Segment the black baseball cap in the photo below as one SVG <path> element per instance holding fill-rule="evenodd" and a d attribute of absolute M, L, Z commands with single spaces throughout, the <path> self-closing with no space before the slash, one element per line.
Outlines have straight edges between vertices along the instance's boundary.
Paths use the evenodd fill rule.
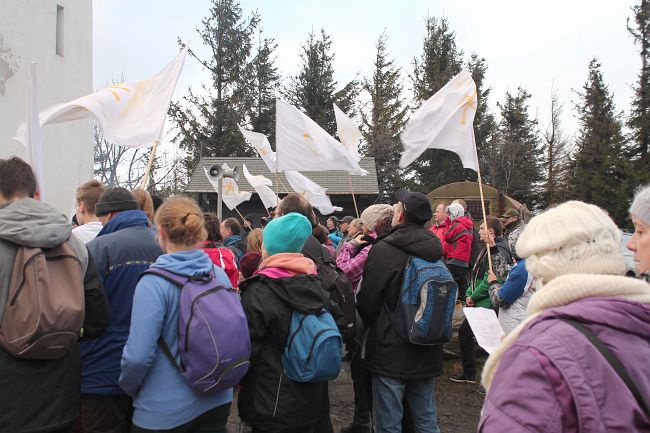
<path fill-rule="evenodd" d="M 339 221 L 343 222 L 350 223 L 354 220 L 354 217 L 352 216 L 345 216 Z"/>
<path fill-rule="evenodd" d="M 400 189 L 395 194 L 395 200 L 402 203 L 405 213 L 407 222 L 423 224 L 430 220 L 433 216 L 431 204 L 427 196 L 419 192 L 411 192 L 405 189 Z"/>

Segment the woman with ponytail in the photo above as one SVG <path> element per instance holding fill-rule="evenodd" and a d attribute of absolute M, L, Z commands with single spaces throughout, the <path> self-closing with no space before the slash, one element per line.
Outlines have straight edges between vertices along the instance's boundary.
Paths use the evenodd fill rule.
<path fill-rule="evenodd" d="M 120 385 L 134 399 L 133 432 L 171 431 L 178 432 L 225 432 L 233 393 L 232 389 L 203 394 L 193 391 L 176 366 L 165 355 L 158 341 L 161 336 L 180 365 L 178 342 L 178 323 L 180 290 L 176 285 L 155 275 L 145 274 L 137 285 L 134 297 L 130 333 L 123 352 Z M 160 245 L 164 252 L 152 266 L 184 276 L 201 276 L 213 272 L 219 283 L 225 287 L 231 287 L 231 283 L 223 270 L 215 266 L 207 255 L 197 247 L 207 236 L 201 211 L 193 200 L 185 197 L 175 197 L 165 202 L 159 209 L 155 217 Z"/>

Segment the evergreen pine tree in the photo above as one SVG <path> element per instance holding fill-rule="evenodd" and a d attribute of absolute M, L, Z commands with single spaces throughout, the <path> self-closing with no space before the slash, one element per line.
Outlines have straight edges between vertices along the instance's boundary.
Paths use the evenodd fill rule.
<path fill-rule="evenodd" d="M 310 118 L 332 135 L 336 134 L 336 125 L 333 107 L 334 102 L 346 113 L 352 117 L 355 113 L 355 103 L 358 92 L 358 84 L 355 79 L 338 91 L 336 89 L 338 84 L 334 77 L 335 72 L 333 64 L 334 58 L 332 51 L 332 39 L 322 28 L 319 37 L 314 33 L 310 33 L 306 42 L 302 47 L 300 56 L 301 60 L 301 65 L 299 74 L 292 78 L 284 90 L 284 96 L 289 103 L 300 109 Z"/>
<path fill-rule="evenodd" d="M 567 200 L 568 196 L 570 181 L 570 157 L 569 140 L 564 134 L 561 127 L 561 119 L 563 108 L 555 91 L 552 91 L 551 98 L 551 118 L 548 126 L 542 137 L 544 144 L 544 155 L 543 160 L 544 174 L 540 197 L 538 205 L 540 209 L 544 209 L 549 206 Z"/>
<path fill-rule="evenodd" d="M 389 56 L 387 45 L 387 37 L 384 32 L 377 41 L 377 47 L 372 78 L 364 81 L 363 87 L 370 95 L 369 108 L 368 112 L 362 112 L 363 131 L 366 142 L 366 155 L 375 158 L 379 188 L 378 203 L 389 203 L 394 191 L 401 182 L 401 171 L 398 166 L 401 148 L 399 134 L 405 126 L 407 111 L 402 96 L 402 86 L 400 82 L 400 70 Z"/>
<path fill-rule="evenodd" d="M 438 19 L 430 16 L 426 22 L 426 34 L 423 44 L 423 50 L 421 56 L 413 60 L 414 69 L 411 78 L 415 98 L 414 105 L 418 106 L 432 96 L 450 80 L 461 71 L 463 64 L 463 52 L 456 47 L 455 34 L 450 28 L 446 18 Z M 437 149 L 427 149 L 420 157 L 409 166 L 409 174 L 413 179 L 416 188 L 424 192 L 428 192 L 437 187 L 448 183 L 465 179 L 464 172 L 459 157 L 453 152 Z"/>
<path fill-rule="evenodd" d="M 255 55 L 248 65 L 246 72 L 246 84 L 244 88 L 248 93 L 244 99 L 247 103 L 245 109 L 247 123 L 253 131 L 263 133 L 271 140 L 275 137 L 275 99 L 278 93 L 280 84 L 280 75 L 274 63 L 275 59 L 274 55 L 277 44 L 273 39 L 269 38 L 262 39 L 260 31 L 258 38 L 257 50 Z"/>
<path fill-rule="evenodd" d="M 616 113 L 613 98 L 604 82 L 599 62 L 595 58 L 590 62 L 588 77 L 579 96 L 579 102 L 575 105 L 578 111 L 579 127 L 573 164 L 573 196 L 580 200 L 598 205 L 609 212 L 610 216 L 620 225 L 625 224 L 631 193 L 629 182 L 626 182 L 627 166 L 623 151 L 624 140 L 620 115 Z"/>
<path fill-rule="evenodd" d="M 490 149 L 485 156 L 487 160 L 486 175 L 492 185 L 501 192 L 514 198 L 532 208 L 538 199 L 537 188 L 542 178 L 542 168 L 540 158 L 541 147 L 538 135 L 537 121 L 530 118 L 528 111 L 528 101 L 531 95 L 520 87 L 515 95 L 507 91 L 504 102 L 498 104 L 501 118 L 499 122 L 497 135 L 491 144 Z"/>
<path fill-rule="evenodd" d="M 187 156 L 183 162 L 186 172 L 191 173 L 202 156 L 241 156 L 252 155 L 252 151 L 245 146 L 244 140 L 237 128 L 237 124 L 242 121 L 247 103 L 245 99 L 247 95 L 245 76 L 252 48 L 252 37 L 260 19 L 256 12 L 246 19 L 237 0 L 213 0 L 209 16 L 202 20 L 203 27 L 197 30 L 204 44 L 211 49 L 211 58 L 202 60 L 194 51 L 190 50 L 190 55 L 197 60 L 210 72 L 212 80 L 211 86 L 202 85 L 202 91 L 197 94 L 191 88 L 182 100 L 171 104 L 169 113 L 177 126 L 177 134 L 175 138 L 181 148 L 187 152 Z"/>
<path fill-rule="evenodd" d="M 631 112 L 627 124 L 631 131 L 629 155 L 635 166 L 636 183 L 647 183 L 650 170 L 650 159 L 649 155 L 650 137 L 650 3 L 646 0 L 642 0 L 633 7 L 634 17 L 634 25 L 630 24 L 629 19 L 627 28 L 639 46 L 639 52 L 641 59 L 641 69 L 639 73 L 637 83 L 634 87 L 634 96 L 632 102 Z"/>
<path fill-rule="evenodd" d="M 477 108 L 474 120 L 474 125 L 475 139 L 479 160 L 482 167 L 486 162 L 484 155 L 489 152 L 492 141 L 497 131 L 497 124 L 493 114 L 489 110 L 488 103 L 488 99 L 492 89 L 484 84 L 487 67 L 485 59 L 480 57 L 474 52 L 466 64 L 467 70 L 471 73 L 477 89 Z M 465 169 L 465 178 L 473 181 L 477 181 L 477 174 L 473 170 Z M 484 179 L 485 181 L 485 173 L 482 173 Z"/>

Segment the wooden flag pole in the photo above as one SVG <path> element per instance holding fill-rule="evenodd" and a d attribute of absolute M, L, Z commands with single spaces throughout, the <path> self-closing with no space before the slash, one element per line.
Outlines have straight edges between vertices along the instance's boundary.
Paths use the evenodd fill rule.
<path fill-rule="evenodd" d="M 241 213 L 237 207 L 235 205 L 235 208 L 234 208 L 242 220 L 243 224 L 249 227 L 249 229 L 253 229 L 242 214 Z"/>
<path fill-rule="evenodd" d="M 358 219 L 360 217 L 359 213 L 355 196 L 352 184 L 351 174 L 349 172 L 348 175 L 349 186 L 353 200 L 354 205 L 356 214 Z"/>
<path fill-rule="evenodd" d="M 477 171 L 479 187 L 480 196 L 483 218 L 483 223 L 487 232 L 487 226 L 486 211 L 485 207 L 484 200 L 483 190 L 481 177 L 480 166 L 477 153 L 476 152 L 477 167 Z M 490 251 L 490 245 L 486 240 L 487 255 L 488 259 L 489 271 L 493 273 L 492 261 Z"/>
<path fill-rule="evenodd" d="M 141 185 L 142 190 L 147 190 L 146 186 L 149 179 L 150 174 L 155 156 L 155 155 L 160 138 L 155 141 L 154 142 L 152 147 L 150 153 L 148 161 L 146 168 Z"/>
<path fill-rule="evenodd" d="M 275 177 L 275 191 L 277 199 L 276 206 L 276 208 L 279 204 L 279 176 L 278 171 L 276 166 Z"/>

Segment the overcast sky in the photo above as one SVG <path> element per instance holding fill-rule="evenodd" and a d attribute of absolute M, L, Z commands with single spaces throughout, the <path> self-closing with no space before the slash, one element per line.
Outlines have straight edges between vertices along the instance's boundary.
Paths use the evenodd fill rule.
<path fill-rule="evenodd" d="M 405 0 L 397 1 L 375 0 L 241 0 L 241 6 L 246 14 L 257 9 L 261 15 L 264 33 L 278 42 L 277 65 L 283 77 L 295 74 L 299 66 L 299 51 L 309 32 L 323 28 L 333 37 L 336 78 L 340 85 L 356 77 L 370 77 L 377 38 L 385 28 L 390 39 L 388 45 L 392 55 L 401 67 L 406 87 L 410 87 L 407 74 L 411 72 L 413 58 L 421 54 L 426 16 L 447 17 L 451 28 L 456 32 L 457 46 L 467 54 L 475 52 L 486 59 L 488 67 L 486 82 L 492 88 L 491 105 L 502 99 L 505 91 L 515 91 L 520 85 L 532 94 L 531 113 L 544 129 L 548 122 L 551 87 L 555 86 L 565 107 L 564 126 L 566 133 L 573 134 L 576 128 L 573 106 L 576 97 L 572 89 L 580 89 L 586 80 L 588 63 L 594 55 L 601 61 L 606 82 L 613 93 L 618 110 L 628 110 L 640 62 L 634 43 L 626 29 L 626 19 L 631 16 L 631 6 L 636 2 L 628 0 L 554 0 L 538 1 L 492 0 Z M 94 52 L 94 83 L 98 88 L 124 74 L 127 80 L 143 79 L 156 73 L 178 53 L 176 39 L 191 40 L 191 47 L 199 53 L 207 53 L 195 31 L 209 11 L 211 0 L 93 0 Z M 174 97 L 182 96 L 189 86 L 197 87 L 210 79 L 196 61 L 189 56 Z"/>

